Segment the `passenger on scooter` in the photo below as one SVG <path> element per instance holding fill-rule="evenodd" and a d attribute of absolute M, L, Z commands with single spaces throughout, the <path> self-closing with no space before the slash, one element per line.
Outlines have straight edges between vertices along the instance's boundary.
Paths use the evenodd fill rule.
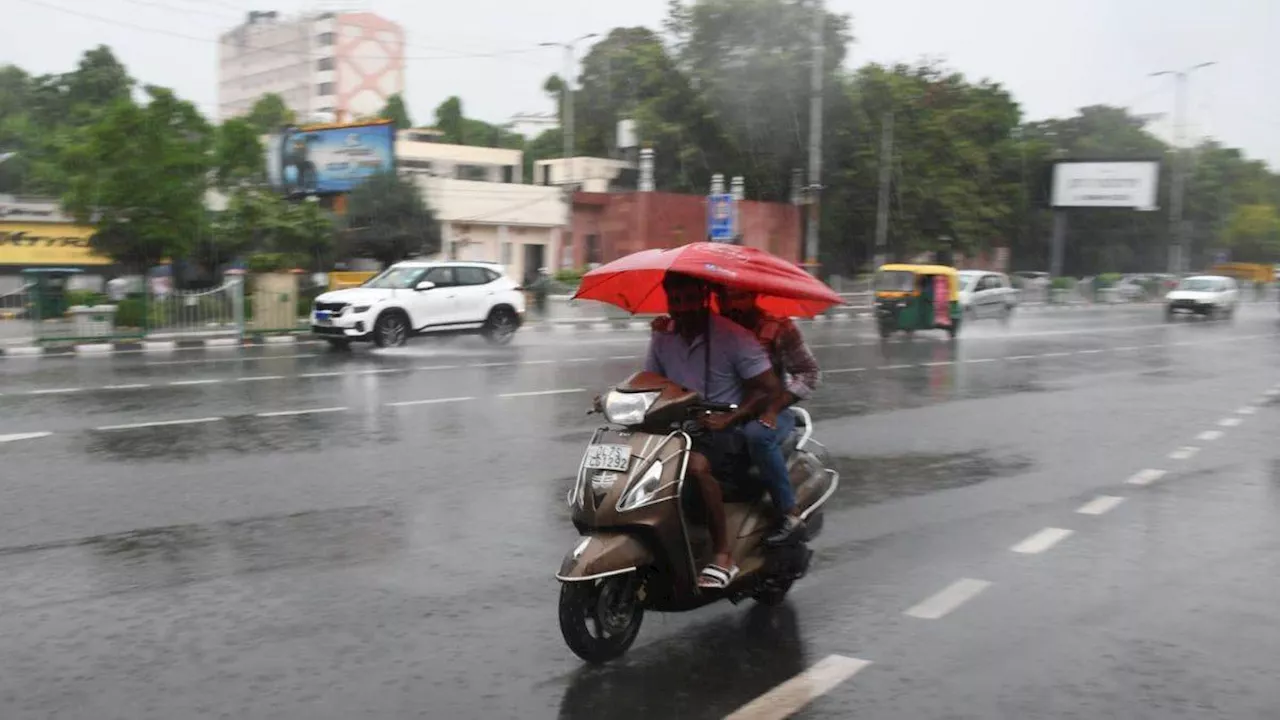
<path fill-rule="evenodd" d="M 785 409 L 809 397 L 821 381 L 821 372 L 815 357 L 806 344 L 799 330 L 791 319 L 774 317 L 761 311 L 757 305 L 757 294 L 750 291 L 722 287 L 717 291 L 720 313 L 753 333 L 766 351 L 778 376 L 786 384 L 769 402 L 758 418 L 745 424 L 742 429 L 752 461 L 756 465 L 777 509 L 783 517 L 781 527 L 765 539 L 767 544 L 782 544 L 793 537 L 804 528 L 781 447 L 795 429 L 795 416 Z M 671 318 L 661 317 L 654 321 L 653 330 L 660 332 L 671 332 Z"/>
<path fill-rule="evenodd" d="M 742 456 L 745 442 L 739 426 L 755 419 L 782 390 L 770 360 L 755 336 L 734 322 L 710 312 L 709 289 L 702 280 L 669 271 L 662 280 L 674 331 L 652 335 L 644 368 L 698 392 L 709 402 L 738 405 L 735 412 L 706 415 L 702 423 L 709 432 L 697 439 L 687 467 L 690 475 L 695 478 L 708 513 L 714 558 L 699 574 L 698 585 L 707 588 L 726 588 L 739 572 L 729 552 L 729 539 L 722 492 L 714 477 L 733 478 L 736 461 Z"/>

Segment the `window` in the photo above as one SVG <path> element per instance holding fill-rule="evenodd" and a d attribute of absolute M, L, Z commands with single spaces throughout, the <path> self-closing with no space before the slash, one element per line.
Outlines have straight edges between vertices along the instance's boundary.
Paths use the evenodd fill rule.
<path fill-rule="evenodd" d="M 602 262 L 602 254 L 599 236 L 596 234 L 588 234 L 585 239 L 586 249 L 586 263 L 589 264 Z"/>
<path fill-rule="evenodd" d="M 457 285 L 454 274 L 454 268 L 450 267 L 439 267 L 431 269 L 425 276 L 424 280 L 432 282 L 439 287 L 449 287 Z"/>
<path fill-rule="evenodd" d="M 317 71 L 329 71 L 334 69 L 335 65 L 334 58 L 330 57 L 322 58 L 317 61 Z"/>
<path fill-rule="evenodd" d="M 431 161 L 407 159 L 398 161 L 398 165 L 401 170 L 406 170 L 425 173 L 430 173 L 431 167 Z"/>
<path fill-rule="evenodd" d="M 514 183 L 514 166 L 508 165 L 503 167 L 502 182 L 505 183 Z"/>
<path fill-rule="evenodd" d="M 468 286 L 485 285 L 493 280 L 489 277 L 490 272 L 478 267 L 458 267 L 455 271 L 457 284 L 463 286 Z"/>
<path fill-rule="evenodd" d="M 415 286 L 422 275 L 422 269 L 413 267 L 401 267 L 393 266 L 365 283 L 364 287 L 384 289 L 409 289 Z"/>
<path fill-rule="evenodd" d="M 330 46 L 334 44 L 335 40 L 335 35 L 331 32 L 320 33 L 317 39 L 318 43 L 322 46 Z"/>
<path fill-rule="evenodd" d="M 323 96 L 334 95 L 334 83 L 330 82 L 326 82 L 324 83 L 320 83 L 317 87 L 317 94 Z"/>
<path fill-rule="evenodd" d="M 455 178 L 460 180 L 477 181 L 488 181 L 488 176 L 487 168 L 482 166 L 463 164 L 458 164 L 455 168 Z"/>

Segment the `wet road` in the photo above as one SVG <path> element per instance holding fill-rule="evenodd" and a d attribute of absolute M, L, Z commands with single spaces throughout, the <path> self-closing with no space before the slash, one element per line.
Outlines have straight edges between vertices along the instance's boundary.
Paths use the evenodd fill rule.
<path fill-rule="evenodd" d="M 883 346 L 864 323 L 816 325 L 805 330 L 828 376 L 811 410 L 844 482 L 831 504 L 813 569 L 779 611 L 723 604 L 680 616 L 650 615 L 630 655 L 605 669 L 586 669 L 564 646 L 556 626 L 554 570 L 575 539 L 562 501 L 592 425 L 582 413 L 591 395 L 637 367 L 646 339 L 634 333 L 526 333 L 501 350 L 468 340 L 419 342 L 399 351 L 332 354 L 316 346 L 0 360 L 0 598 L 0 718 L 685 718 L 775 718 L 807 699 L 801 718 L 1275 717 L 1280 699 L 1267 646 L 1280 552 L 1280 466 L 1273 439 L 1280 410 L 1280 325 L 1270 304 L 1246 309 L 1234 323 L 1165 323 L 1153 308 L 1043 316 L 968 328 L 956 346 L 927 336 Z"/>

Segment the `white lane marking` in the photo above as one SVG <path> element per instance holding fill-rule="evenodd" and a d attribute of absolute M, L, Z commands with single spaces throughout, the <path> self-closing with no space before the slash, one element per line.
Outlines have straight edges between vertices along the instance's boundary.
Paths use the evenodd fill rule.
<path fill-rule="evenodd" d="M 1165 470 L 1147 468 L 1138 472 L 1126 480 L 1127 484 L 1142 486 L 1147 486 L 1163 478 L 1166 474 Z"/>
<path fill-rule="evenodd" d="M 906 615 L 922 619 L 939 619 L 954 611 L 961 605 L 979 594 L 992 584 L 988 581 L 968 578 L 964 578 L 955 582 L 929 598 L 905 611 Z"/>
<path fill-rule="evenodd" d="M 1196 436 L 1196 440 L 1201 441 L 1215 441 L 1219 439 L 1224 435 L 1223 431 L 1217 430 L 1207 430 Z"/>
<path fill-rule="evenodd" d="M 909 364 L 897 364 L 893 365 L 882 366 L 878 369 L 883 370 L 893 370 L 910 368 L 915 366 Z"/>
<path fill-rule="evenodd" d="M 857 372 L 862 372 L 866 370 L 866 368 L 858 367 L 853 368 L 844 368 L 825 370 L 821 371 L 824 375 L 829 374 L 850 373 Z"/>
<path fill-rule="evenodd" d="M 1002 359 L 1010 361 L 1018 361 L 1034 359 L 1038 358 L 1034 355 L 1020 355 L 1016 356 L 1009 356 Z"/>
<path fill-rule="evenodd" d="M 1238 409 L 1235 413 L 1242 415 L 1252 415 L 1256 413 L 1257 409 L 1252 406 L 1245 406 Z"/>
<path fill-rule="evenodd" d="M 404 372 L 404 370 L 397 368 L 388 368 L 386 369 L 375 369 L 359 371 L 354 374 L 359 375 L 375 375 L 396 373 L 400 372 Z"/>
<path fill-rule="evenodd" d="M 272 380 L 281 380 L 285 379 L 285 376 L 279 375 L 267 375 L 265 376 L 251 376 L 238 378 L 239 383 L 240 382 L 271 381 Z"/>
<path fill-rule="evenodd" d="M 1047 358 L 1062 357 L 1066 357 L 1071 355 L 1073 353 L 1067 352 L 1053 352 L 1041 354 L 1041 357 Z"/>
<path fill-rule="evenodd" d="M 543 396 L 579 393 L 586 392 L 586 390 L 581 388 L 572 388 L 570 389 L 564 389 L 537 391 L 520 392 L 500 394 L 496 397 L 505 399 L 516 398 Z"/>
<path fill-rule="evenodd" d="M 280 411 L 261 412 L 255 415 L 262 418 L 294 416 L 312 414 L 340 412 L 349 409 L 344 406 L 329 407 L 305 409 Z"/>
<path fill-rule="evenodd" d="M 1265 391 L 1265 395 L 1269 397 L 1274 397 L 1280 394 L 1280 389 L 1273 389 L 1275 388 Z"/>
<path fill-rule="evenodd" d="M 1241 425 L 1243 421 L 1241 418 L 1232 417 L 1228 417 L 1219 420 L 1217 424 L 1221 427 L 1235 427 Z"/>
<path fill-rule="evenodd" d="M 303 378 L 315 378 L 338 377 L 343 375 L 345 373 L 339 372 L 318 372 L 314 373 L 310 373 L 300 374 L 296 377 Z"/>
<path fill-rule="evenodd" d="M 1047 527 L 1020 542 L 1011 548 L 1012 552 L 1023 554 L 1038 554 L 1046 551 L 1073 534 L 1072 530 L 1060 528 Z"/>
<path fill-rule="evenodd" d="M 220 379 L 200 379 L 198 380 L 190 380 L 174 381 L 167 383 L 171 386 L 190 386 L 219 384 L 223 381 Z"/>
<path fill-rule="evenodd" d="M 386 404 L 392 407 L 401 407 L 425 405 L 471 401 L 477 398 L 468 396 L 466 397 L 459 397 L 441 398 L 395 402 Z"/>
<path fill-rule="evenodd" d="M 975 364 L 982 363 L 988 363 L 997 362 L 1000 358 L 976 358 L 974 359 L 968 359 L 963 362 L 968 363 Z"/>
<path fill-rule="evenodd" d="M 952 365 L 954 361 L 940 361 L 936 362 L 932 362 L 920 363 L 920 367 L 930 367 L 947 366 Z"/>
<path fill-rule="evenodd" d="M 1168 456 L 1169 459 L 1178 460 L 1184 460 L 1192 458 L 1199 452 L 1199 448 L 1195 446 L 1183 446 L 1171 452 Z"/>
<path fill-rule="evenodd" d="M 456 369 L 460 366 L 452 365 L 438 365 L 436 366 L 419 366 L 414 368 L 415 370 L 422 371 L 449 370 Z"/>
<path fill-rule="evenodd" d="M 103 387 L 104 390 L 123 390 L 144 389 L 152 387 L 150 384 L 144 383 L 135 383 L 129 384 L 108 385 Z"/>
<path fill-rule="evenodd" d="M 1082 506 L 1076 510 L 1077 513 L 1087 515 L 1100 515 L 1105 514 L 1124 502 L 1125 498 L 1117 496 L 1100 495 Z"/>
<path fill-rule="evenodd" d="M 144 362 L 144 366 L 158 366 L 177 365 L 227 363 L 234 362 L 238 363 L 268 361 L 318 357 L 319 354 L 306 354 L 274 355 L 255 357 L 227 358 L 216 358 L 181 360 Z"/>
<path fill-rule="evenodd" d="M 43 438 L 53 435 L 51 432 L 31 432 L 27 433 L 21 433 L 0 435 L 0 443 L 4 443 Z"/>
<path fill-rule="evenodd" d="M 811 701 L 827 693 L 869 665 L 870 661 L 839 655 L 829 655 L 803 672 L 775 687 L 727 716 L 724 720 L 781 720 L 792 716 Z"/>
<path fill-rule="evenodd" d="M 1105 349 L 1087 349 L 1085 350 L 1081 350 L 1077 351 L 1077 354 L 1099 354 L 1105 352 Z"/>
<path fill-rule="evenodd" d="M 34 390 L 28 392 L 29 395 L 40 395 L 67 394 L 81 392 L 84 388 L 73 387 L 75 388 L 57 388 Z"/>
<path fill-rule="evenodd" d="M 491 363 L 481 363 L 468 366 L 474 368 L 486 368 L 499 367 L 514 366 L 520 364 L 515 362 L 493 362 Z"/>
<path fill-rule="evenodd" d="M 1112 350 L 1119 352 L 1133 351 L 1135 350 L 1142 349 L 1138 346 L 1125 346 L 1121 347 L 1117 347 Z"/>
<path fill-rule="evenodd" d="M 220 417 L 205 417 L 203 418 L 198 418 L 174 420 L 103 426 L 94 429 L 98 431 L 112 431 L 138 429 L 155 427 L 210 423 L 224 419 Z"/>

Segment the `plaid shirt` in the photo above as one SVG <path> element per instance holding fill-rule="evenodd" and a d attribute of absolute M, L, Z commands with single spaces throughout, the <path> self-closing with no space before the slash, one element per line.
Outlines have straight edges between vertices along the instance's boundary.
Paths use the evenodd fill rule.
<path fill-rule="evenodd" d="M 789 392 L 802 400 L 810 396 L 820 383 L 821 373 L 817 360 L 806 344 L 798 328 L 791 319 L 761 315 L 754 330 L 757 337 L 766 350 L 775 370 Z"/>

